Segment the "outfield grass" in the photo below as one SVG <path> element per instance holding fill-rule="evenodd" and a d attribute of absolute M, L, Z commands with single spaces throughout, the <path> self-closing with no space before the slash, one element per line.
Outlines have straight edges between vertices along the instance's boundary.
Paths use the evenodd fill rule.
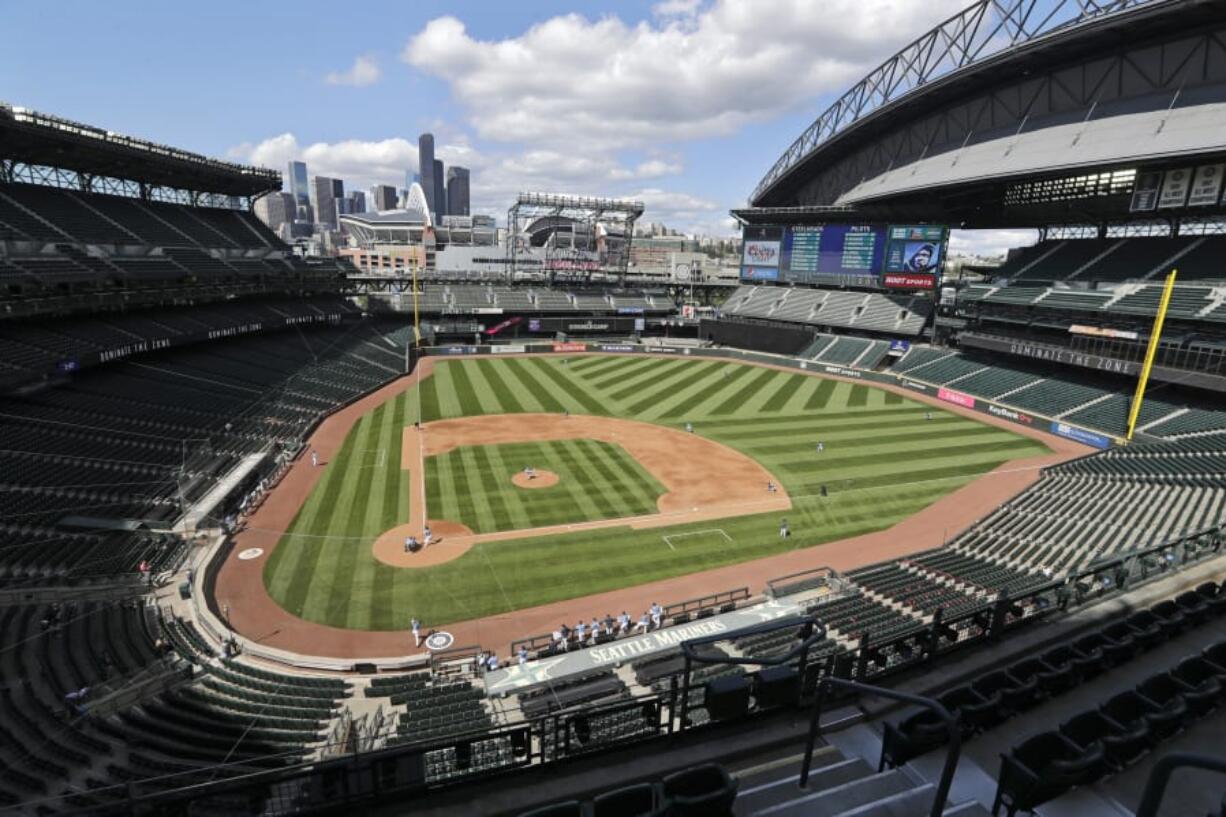
<path fill-rule="evenodd" d="M 550 358 L 440 360 L 418 394 L 412 390 L 375 410 L 357 423 L 265 567 L 265 580 L 271 595 L 289 611 L 312 621 L 363 629 L 402 629 L 413 615 L 431 626 L 490 615 L 708 569 L 886 528 L 1006 460 L 1048 452 L 1038 441 L 872 387 L 722 361 L 599 356 Z M 677 427 L 692 421 L 696 432 L 743 451 L 777 475 L 793 499 L 791 540 L 778 539 L 778 513 L 638 531 L 623 527 L 478 545 L 457 560 L 432 568 L 407 570 L 382 565 L 371 556 L 370 545 L 380 533 L 408 520 L 408 474 L 400 469 L 401 429 L 419 418 L 428 420 L 474 415 L 546 411 L 626 417 Z M 552 514 L 575 512 L 550 501 L 537 508 L 530 497 L 515 512 L 507 503 L 508 490 L 486 483 L 491 448 L 513 472 L 526 464 L 511 446 L 471 447 L 459 457 L 439 457 L 426 474 L 431 518 L 455 518 L 478 531 L 516 529 L 522 519 L 559 519 Z M 590 511 L 608 503 L 631 501 L 609 457 L 590 458 L 578 440 L 560 444 L 559 467 L 542 464 L 552 451 L 531 454 L 535 467 L 584 469 L 565 482 L 587 488 L 567 500 Z M 672 536 L 710 528 L 722 528 L 734 543 L 721 536 Z"/>
<path fill-rule="evenodd" d="M 432 518 L 461 522 L 476 533 L 524 529 L 656 513 L 656 501 L 665 489 L 619 445 L 595 440 L 576 439 L 479 446 L 464 446 L 427 459 L 427 504 Z M 560 477 L 558 484 L 547 488 L 517 488 L 511 481 L 512 475 L 529 465 L 538 470 L 551 471 Z"/>

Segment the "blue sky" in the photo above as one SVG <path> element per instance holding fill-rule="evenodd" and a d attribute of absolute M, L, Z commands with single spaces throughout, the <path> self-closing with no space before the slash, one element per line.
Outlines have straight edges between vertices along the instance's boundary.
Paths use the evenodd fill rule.
<path fill-rule="evenodd" d="M 962 6 L 961 0 L 687 0 L 604 2 L 525 0 L 513 3 L 367 0 L 361 4 L 216 0 L 205 4 L 126 0 L 37 3 L 0 0 L 5 22 L 0 31 L 0 97 L 9 102 L 214 155 L 283 168 L 287 158 L 305 158 L 312 173 L 340 176 L 352 187 L 402 182 L 403 168 L 416 166 L 416 134 L 432 129 L 441 159 L 472 168 L 474 209 L 502 215 L 518 189 L 642 197 L 648 218 L 688 231 L 727 232 L 729 207 L 739 206 L 775 158 L 834 97 L 897 48 Z"/>

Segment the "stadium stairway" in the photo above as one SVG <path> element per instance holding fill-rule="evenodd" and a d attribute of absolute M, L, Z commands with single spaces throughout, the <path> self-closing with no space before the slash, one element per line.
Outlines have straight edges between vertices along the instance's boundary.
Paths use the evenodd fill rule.
<path fill-rule="evenodd" d="M 805 790 L 798 787 L 802 755 L 794 755 L 734 771 L 739 781 L 738 795 L 733 807 L 735 817 L 882 817 L 912 817 L 928 812 L 936 792 L 936 783 L 927 777 L 927 769 L 920 771 L 909 766 L 877 772 L 876 761 L 861 754 L 872 750 L 874 736 L 869 727 L 860 725 L 831 736 L 832 742 L 815 750 L 810 778 Z M 973 800 L 947 804 L 943 814 L 949 817 L 986 817 L 989 813 L 981 804 Z"/>

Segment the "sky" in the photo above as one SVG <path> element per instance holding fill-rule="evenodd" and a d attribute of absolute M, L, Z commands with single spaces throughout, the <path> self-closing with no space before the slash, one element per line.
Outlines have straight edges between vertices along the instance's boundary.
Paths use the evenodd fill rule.
<path fill-rule="evenodd" d="M 691 233 L 734 235 L 729 209 L 744 205 L 750 192 L 777 157 L 832 100 L 903 45 L 961 8 L 966 0 L 569 0 L 486 0 L 365 0 L 361 3 L 211 0 L 205 4 L 134 0 L 32 2 L 0 0 L 0 100 L 207 154 L 282 170 L 291 158 L 307 161 L 309 173 L 344 178 L 347 191 L 381 183 L 403 186 L 405 170 L 416 171 L 418 133 L 434 132 L 438 159 L 471 168 L 473 211 L 503 217 L 519 190 L 637 198 L 647 204 L 644 219 Z M 953 249 L 989 251 L 1033 241 L 1032 233 L 955 235 Z"/>

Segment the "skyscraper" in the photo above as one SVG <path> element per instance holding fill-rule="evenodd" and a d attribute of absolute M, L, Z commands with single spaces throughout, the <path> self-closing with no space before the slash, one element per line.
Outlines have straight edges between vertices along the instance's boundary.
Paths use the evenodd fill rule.
<path fill-rule="evenodd" d="M 307 168 L 304 162 L 298 161 L 290 161 L 288 165 L 287 177 L 289 182 L 289 191 L 294 200 L 296 208 L 310 206 L 310 196 L 308 184 Z"/>
<path fill-rule="evenodd" d="M 364 192 L 360 191 L 353 191 L 348 195 L 349 203 L 349 212 L 359 214 L 366 212 L 366 197 Z"/>
<path fill-rule="evenodd" d="M 315 213 L 316 223 L 326 225 L 334 229 L 338 226 L 335 191 L 338 181 L 324 176 L 314 176 L 312 191 L 313 195 L 312 203 Z"/>
<path fill-rule="evenodd" d="M 435 187 L 434 169 L 436 163 L 434 157 L 434 139 L 432 134 L 424 133 L 419 136 L 419 172 L 421 179 L 421 185 L 427 199 L 427 203 L 431 212 L 436 210 L 434 195 Z"/>
<path fill-rule="evenodd" d="M 271 229 L 275 232 L 279 232 L 281 226 L 295 219 L 297 208 L 293 193 L 283 192 L 273 192 L 259 198 L 254 205 L 254 213 L 259 218 Z"/>
<path fill-rule="evenodd" d="M 397 209 L 397 191 L 395 187 L 390 185 L 376 185 L 371 188 L 371 195 L 374 211 L 379 212 Z"/>
<path fill-rule="evenodd" d="M 446 180 L 444 173 L 444 163 L 436 158 L 433 162 L 433 181 L 434 189 L 433 212 L 436 223 L 444 215 L 448 214 Z"/>
<path fill-rule="evenodd" d="M 460 166 L 449 167 L 446 174 L 447 182 L 446 188 L 448 213 L 451 215 L 470 216 L 470 174 L 468 169 Z"/>

